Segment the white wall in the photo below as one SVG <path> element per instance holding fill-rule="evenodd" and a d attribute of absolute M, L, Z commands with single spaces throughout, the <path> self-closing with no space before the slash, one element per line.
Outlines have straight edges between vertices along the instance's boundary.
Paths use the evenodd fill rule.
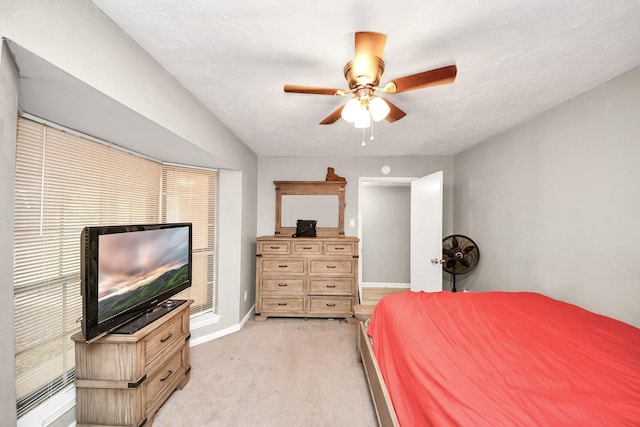
<path fill-rule="evenodd" d="M 208 329 L 208 333 L 237 325 L 251 308 L 251 300 L 243 301 L 242 293 L 254 287 L 257 158 L 254 153 L 161 67 L 88 0 L 3 0 L 0 4 L 0 36 L 8 39 L 68 74 L 206 152 L 232 169 L 221 174 L 219 191 L 224 194 L 234 194 L 229 208 L 220 205 L 219 225 L 223 237 L 218 248 L 218 261 L 225 269 L 222 297 L 223 305 L 219 306 L 220 322 Z M 12 260 L 15 144 L 18 86 L 18 80 L 8 58 L 7 48 L 3 48 L 0 66 L 0 137 L 0 271 L 5 281 L 0 290 L 0 338 L 3 344 L 0 351 L 0 362 L 3 366 L 0 376 L 0 415 L 3 425 L 15 424 L 15 386 L 13 349 L 13 305 Z"/>
<path fill-rule="evenodd" d="M 358 190 L 360 177 L 422 177 L 440 170 L 444 172 L 443 221 L 443 233 L 451 233 L 453 218 L 453 156 L 416 156 L 412 157 L 316 157 L 312 158 L 290 157 L 260 157 L 258 163 L 258 235 L 273 235 L 275 226 L 275 188 L 273 181 L 301 180 L 316 181 L 325 181 L 327 167 L 334 167 L 336 173 L 346 179 L 345 197 L 346 201 L 345 216 L 345 236 L 358 236 Z M 401 277 L 405 269 L 401 265 L 398 271 L 392 272 L 389 277 Z M 391 173 L 387 175 L 382 174 L 381 169 L 385 164 L 391 167 Z M 379 140 L 377 144 L 392 143 L 394 142 Z M 349 222 L 352 218 L 356 226 L 350 227 Z"/>
<path fill-rule="evenodd" d="M 410 284 L 410 262 L 411 216 L 410 212 L 411 204 L 411 187 L 409 182 L 403 185 L 367 185 L 361 187 L 361 238 L 368 249 L 362 253 L 360 264 L 363 286 L 368 282 L 396 284 Z"/>
<path fill-rule="evenodd" d="M 221 181 L 221 190 L 242 195 L 242 222 L 239 226 L 243 241 L 241 258 L 236 254 L 225 261 L 227 254 L 224 247 L 218 248 L 223 262 L 240 263 L 250 269 L 253 253 L 252 243 L 255 237 L 255 214 L 257 159 L 254 153 L 153 59 L 138 46 L 92 3 L 86 0 L 45 1 L 33 0 L 4 0 L 0 10 L 0 34 L 73 77 L 192 144 L 209 153 L 229 167 L 242 172 L 242 180 L 228 180 L 234 187 L 225 189 L 225 180 Z M 243 277 L 244 285 L 237 276 L 234 283 L 225 283 L 240 294 L 242 289 L 249 286 L 250 277 Z M 222 327 L 227 322 L 238 323 L 235 314 L 233 319 L 223 319 Z"/>
<path fill-rule="evenodd" d="M 538 291 L 640 327 L 640 267 L 638 247 L 640 235 L 640 106 L 640 69 L 636 69 L 539 116 L 532 120 L 455 156 L 454 224 L 457 231 L 474 239 L 482 252 L 479 267 L 461 285 L 476 290 Z"/>
<path fill-rule="evenodd" d="M 358 181 L 360 177 L 421 177 L 440 170 L 444 171 L 443 233 L 451 232 L 453 213 L 453 156 L 414 156 L 412 157 L 315 157 L 311 158 L 295 157 L 260 157 L 258 161 L 258 216 L 257 227 L 258 235 L 273 235 L 275 227 L 275 188 L 273 181 L 299 180 L 324 181 L 328 167 L 334 167 L 336 173 L 348 180 L 345 192 L 346 203 L 345 214 L 345 235 L 357 236 L 358 200 Z M 380 168 L 384 165 L 389 165 L 392 172 L 388 175 L 383 175 Z M 356 221 L 355 227 L 348 227 L 350 218 Z M 393 141 L 380 141 L 376 144 L 393 144 Z"/>
<path fill-rule="evenodd" d="M 5 414 L 15 414 L 16 407 L 15 390 L 14 330 L 13 303 L 13 267 L 14 192 L 15 170 L 15 147 L 17 120 L 18 89 L 18 75 L 16 67 L 11 58 L 6 44 L 2 42 L 0 46 L 0 142 L 0 199 L 0 277 L 4 278 L 0 289 L 0 344 L 0 389 L 0 418 L 5 419 Z"/>
<path fill-rule="evenodd" d="M 0 6 L 0 36 L 5 37 L 84 83 L 195 145 L 215 155 L 232 167 L 239 168 L 243 166 L 252 153 L 236 136 L 203 106 L 200 102 L 122 31 L 89 0 L 46 1 L 42 0 L 3 0 Z"/>

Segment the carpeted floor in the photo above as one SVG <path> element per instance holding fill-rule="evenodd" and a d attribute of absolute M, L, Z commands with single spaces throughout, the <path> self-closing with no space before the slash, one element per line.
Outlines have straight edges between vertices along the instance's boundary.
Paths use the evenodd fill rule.
<path fill-rule="evenodd" d="M 159 411 L 154 422 L 154 427 L 207 426 L 316 427 L 372 427 L 377 425 L 374 411 L 362 366 L 357 359 L 356 338 L 357 324 L 343 321 L 320 319 L 294 319 L 270 318 L 265 322 L 255 322 L 251 319 L 240 332 L 191 348 L 191 382 L 182 390 L 176 390 Z"/>

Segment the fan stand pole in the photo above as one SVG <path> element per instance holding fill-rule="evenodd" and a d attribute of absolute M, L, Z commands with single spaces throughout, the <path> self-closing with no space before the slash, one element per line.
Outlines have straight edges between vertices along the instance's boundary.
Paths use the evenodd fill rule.
<path fill-rule="evenodd" d="M 452 288 L 452 292 L 457 292 L 456 285 L 456 274 L 453 274 L 452 281 L 453 281 Z"/>

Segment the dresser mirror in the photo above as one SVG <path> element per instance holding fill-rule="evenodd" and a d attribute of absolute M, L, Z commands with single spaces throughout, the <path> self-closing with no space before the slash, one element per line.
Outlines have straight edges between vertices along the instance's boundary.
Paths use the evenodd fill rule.
<path fill-rule="evenodd" d="M 339 197 L 335 195 L 282 195 L 281 218 L 281 225 L 284 227 L 295 227 L 297 219 L 313 219 L 317 220 L 317 226 L 324 227 L 334 228 L 338 227 L 338 221 L 337 210 L 339 206 Z"/>
<path fill-rule="evenodd" d="M 276 218 L 275 235 L 291 236 L 296 230 L 296 223 L 297 219 L 317 220 L 316 233 L 320 236 L 344 235 L 344 223 L 345 191 L 346 181 L 274 181 L 276 188 Z"/>

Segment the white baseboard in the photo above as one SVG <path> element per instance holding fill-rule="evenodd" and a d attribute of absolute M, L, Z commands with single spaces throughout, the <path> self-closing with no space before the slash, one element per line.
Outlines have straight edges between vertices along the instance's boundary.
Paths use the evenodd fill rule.
<path fill-rule="evenodd" d="M 211 341 L 241 330 L 249 319 L 253 316 L 255 305 L 254 305 L 245 316 L 240 323 L 210 334 L 199 337 L 190 341 L 190 347 L 194 347 L 201 344 Z"/>
<path fill-rule="evenodd" d="M 410 288 L 410 283 L 403 283 L 381 282 L 363 282 L 362 284 L 362 288 L 406 288 Z"/>

